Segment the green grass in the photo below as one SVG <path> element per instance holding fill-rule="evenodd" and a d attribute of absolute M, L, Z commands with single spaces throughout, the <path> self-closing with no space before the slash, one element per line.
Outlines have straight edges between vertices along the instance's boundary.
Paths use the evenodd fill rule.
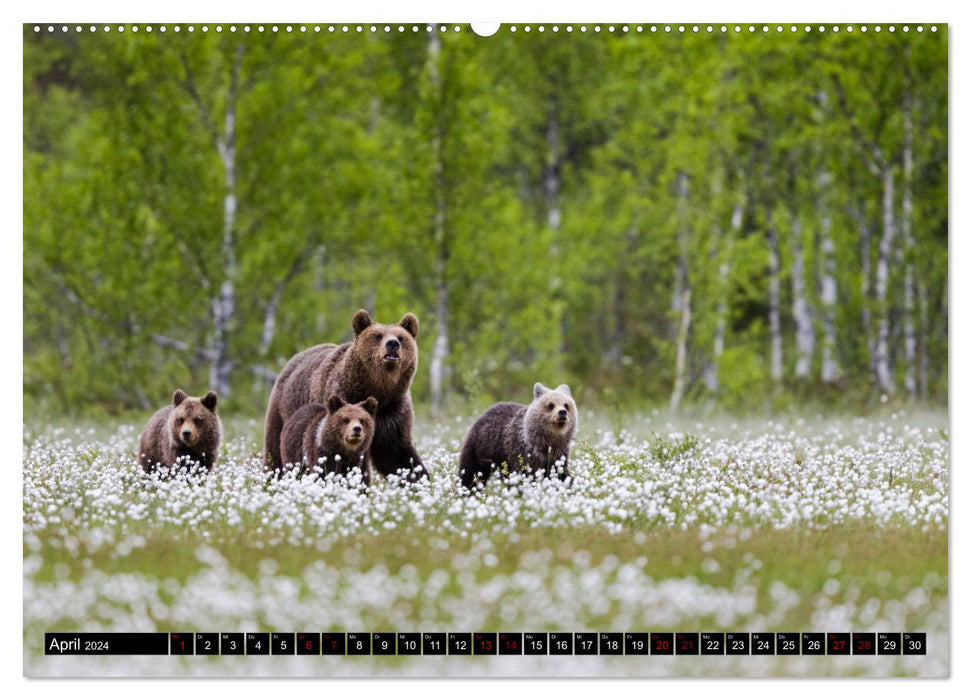
<path fill-rule="evenodd" d="M 692 578 L 711 587 L 731 589 L 739 575 L 748 575 L 758 590 L 760 606 L 770 607 L 768 587 L 778 581 L 799 594 L 804 603 L 793 610 L 781 629 L 807 629 L 814 597 L 831 578 L 839 581 L 841 590 L 856 589 L 859 598 L 897 599 L 932 580 L 931 594 L 947 597 L 947 532 L 849 527 L 837 527 L 824 530 L 755 530 L 740 536 L 719 536 L 710 551 L 702 551 L 698 530 L 654 530 L 642 538 L 604 533 L 599 527 L 574 531 L 567 540 L 545 531 L 523 530 L 514 539 L 500 535 L 493 538 L 494 549 L 502 554 L 496 567 L 476 569 L 477 582 L 484 583 L 489 577 L 514 575 L 525 555 L 545 548 L 553 552 L 549 567 L 574 567 L 574 554 L 589 553 L 589 567 L 596 567 L 610 555 L 625 563 L 645 558 L 644 571 L 654 579 Z M 356 570 L 365 571 L 381 565 L 393 572 L 408 564 L 417 569 L 417 578 L 425 580 L 436 570 L 449 570 L 454 554 L 468 549 L 468 542 L 459 538 L 429 546 L 425 533 L 394 532 L 384 536 L 368 536 L 329 547 L 328 551 L 248 540 L 220 545 L 219 552 L 231 568 L 255 580 L 262 562 L 270 558 L 276 563 L 276 575 L 300 579 L 308 566 L 318 562 L 333 568 L 347 567 L 350 550 Z M 206 567 L 195 557 L 195 549 L 207 541 L 190 533 L 172 532 L 170 537 L 156 537 L 124 557 L 103 550 L 67 557 L 62 548 L 41 548 L 43 564 L 34 576 L 38 584 L 66 578 L 77 582 L 89 568 L 108 574 L 137 573 L 161 580 L 172 579 L 183 583 Z M 705 560 L 719 561 L 719 571 L 705 572 Z M 833 561 L 841 562 L 837 574 L 828 569 Z M 604 620 L 590 619 L 592 629 Z M 756 560 L 761 564 L 755 571 L 751 563 Z"/>

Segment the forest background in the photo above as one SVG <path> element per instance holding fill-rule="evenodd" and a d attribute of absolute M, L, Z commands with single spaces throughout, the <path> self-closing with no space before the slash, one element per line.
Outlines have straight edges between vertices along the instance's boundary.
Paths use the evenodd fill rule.
<path fill-rule="evenodd" d="M 947 31 L 764 33 L 588 32 L 504 26 L 493 38 L 476 37 L 464 26 L 322 32 L 153 31 L 24 33 L 24 415 L 114 413 L 158 407 L 180 386 L 194 394 L 217 389 L 225 409 L 260 415 L 274 375 L 292 354 L 315 343 L 347 340 L 352 312 L 363 306 L 384 323 L 413 310 L 421 320 L 421 365 L 413 387 L 419 409 L 436 414 L 502 399 L 527 401 L 532 382 L 570 383 L 583 406 L 786 410 L 811 404 L 849 412 L 900 401 L 945 405 L 947 398 Z"/>

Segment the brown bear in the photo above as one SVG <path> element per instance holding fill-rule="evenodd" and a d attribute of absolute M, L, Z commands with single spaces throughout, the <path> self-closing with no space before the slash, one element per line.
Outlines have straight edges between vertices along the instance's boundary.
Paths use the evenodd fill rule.
<path fill-rule="evenodd" d="M 364 485 L 370 484 L 370 471 L 367 457 L 374 434 L 374 416 L 378 403 L 373 396 L 358 404 L 346 404 L 341 397 L 333 396 L 328 399 L 327 404 L 313 403 L 303 406 L 286 421 L 281 436 L 281 461 L 284 467 L 304 471 L 319 466 L 322 474 L 333 473 L 346 476 L 355 467 L 360 468 Z"/>
<path fill-rule="evenodd" d="M 538 382 L 534 386 L 534 399 L 529 406 L 508 402 L 498 403 L 490 408 L 474 423 L 465 440 L 460 454 L 459 473 L 462 486 L 471 490 L 478 482 L 484 486 L 494 470 L 499 467 L 501 474 L 522 473 L 547 478 L 554 474 L 563 481 L 570 477 L 568 466 L 569 453 L 578 425 L 577 409 L 568 386 L 563 383 L 555 389 L 550 389 Z"/>
<path fill-rule="evenodd" d="M 184 391 L 180 389 L 174 393 L 172 403 L 156 412 L 146 425 L 139 438 L 138 459 L 144 471 L 150 473 L 161 467 L 171 468 L 181 466 L 191 467 L 196 464 L 207 472 L 211 471 L 217 460 L 222 434 L 222 427 L 220 419 L 216 412 L 217 394 L 211 390 L 201 398 L 188 397 Z"/>
<path fill-rule="evenodd" d="M 395 325 L 375 324 L 366 310 L 358 310 L 351 321 L 355 340 L 340 345 L 321 344 L 300 352 L 289 361 L 276 379 L 269 398 L 264 435 L 264 463 L 266 469 L 279 474 L 286 463 L 282 461 L 280 442 L 284 423 L 303 406 L 324 401 L 328 397 L 336 395 L 353 404 L 374 396 L 378 404 L 374 420 L 374 433 L 369 454 L 370 464 L 384 476 L 399 473 L 412 482 L 427 476 L 427 472 L 414 446 L 412 437 L 413 415 L 410 386 L 418 364 L 417 332 L 419 319 L 409 312 Z"/>

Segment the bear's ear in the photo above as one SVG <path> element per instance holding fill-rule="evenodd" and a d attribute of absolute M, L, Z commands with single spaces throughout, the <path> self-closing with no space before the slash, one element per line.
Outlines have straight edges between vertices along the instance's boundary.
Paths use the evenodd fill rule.
<path fill-rule="evenodd" d="M 372 397 L 368 397 L 362 404 L 362 406 L 366 412 L 373 416 L 375 416 L 378 406 L 378 402 L 376 398 Z"/>
<path fill-rule="evenodd" d="M 216 392 L 210 390 L 201 400 L 202 405 L 209 410 L 214 412 L 216 408 L 218 397 Z"/>
<path fill-rule="evenodd" d="M 534 399 L 537 398 L 543 394 L 551 391 L 545 386 L 541 383 L 538 382 L 534 384 Z"/>
<path fill-rule="evenodd" d="M 372 324 L 373 322 L 368 312 L 363 309 L 359 309 L 352 318 L 352 326 L 356 336 Z"/>
<path fill-rule="evenodd" d="M 328 399 L 327 403 L 328 413 L 334 413 L 344 406 L 345 402 L 342 397 L 337 395 L 333 395 Z"/>
<path fill-rule="evenodd" d="M 565 384 L 560 384 L 556 389 L 556 391 L 564 394 L 568 396 L 572 396 L 569 386 Z"/>
<path fill-rule="evenodd" d="M 187 398 L 187 394 L 183 390 L 179 389 L 174 392 L 173 397 L 173 405 L 178 406 Z"/>
<path fill-rule="evenodd" d="M 402 327 L 414 338 L 417 338 L 419 327 L 419 323 L 417 318 L 414 314 L 409 312 L 403 316 L 399 324 Z"/>

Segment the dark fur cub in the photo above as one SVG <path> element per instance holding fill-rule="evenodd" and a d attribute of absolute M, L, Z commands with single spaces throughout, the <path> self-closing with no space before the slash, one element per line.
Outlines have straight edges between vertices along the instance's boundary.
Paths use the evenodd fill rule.
<path fill-rule="evenodd" d="M 139 439 L 138 458 L 143 470 L 148 473 L 160 466 L 171 468 L 177 465 L 189 466 L 197 464 L 208 472 L 215 465 L 222 436 L 222 425 L 216 411 L 217 394 L 211 391 L 201 398 L 188 397 L 181 389 L 174 393 L 172 403 L 156 412 L 148 422 Z"/>
<path fill-rule="evenodd" d="M 497 468 L 502 473 L 523 473 L 546 478 L 555 475 L 563 481 L 569 478 L 568 459 L 578 422 L 577 410 L 568 386 L 564 384 L 552 390 L 537 382 L 534 386 L 534 401 L 528 406 L 509 402 L 496 404 L 486 411 L 472 426 L 463 445 L 460 457 L 459 472 L 462 485 L 468 488 L 485 483 Z"/>
<path fill-rule="evenodd" d="M 377 399 L 370 397 L 357 404 L 347 404 L 340 396 L 331 396 L 326 404 L 312 403 L 297 410 L 285 424 L 281 436 L 281 458 L 286 468 L 307 470 L 319 465 L 322 474 L 332 473 L 346 475 L 355 467 L 361 469 L 363 483 L 370 484 L 369 452 L 374 434 L 374 416 L 377 409 Z"/>

